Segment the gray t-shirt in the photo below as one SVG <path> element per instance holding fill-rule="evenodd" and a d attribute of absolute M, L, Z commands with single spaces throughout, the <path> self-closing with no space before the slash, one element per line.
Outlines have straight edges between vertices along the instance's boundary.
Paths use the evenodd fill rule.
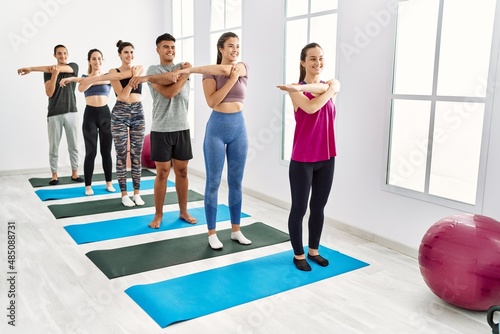
<path fill-rule="evenodd" d="M 153 100 L 152 122 L 151 131 L 160 132 L 170 132 L 188 130 L 189 128 L 189 124 L 187 119 L 189 99 L 189 93 L 190 89 L 189 85 L 189 81 L 187 81 L 182 88 L 178 95 L 170 99 L 166 98 L 154 89 L 150 83 L 148 83 Z M 168 72 L 181 68 L 181 63 L 173 65 L 153 65 L 148 68 L 147 75 L 151 75 Z"/>
<path fill-rule="evenodd" d="M 54 94 L 48 98 L 48 112 L 47 117 L 64 114 L 70 112 L 77 112 L 76 96 L 75 95 L 76 82 L 72 82 L 64 87 L 60 87 L 60 83 L 61 79 L 76 76 L 78 76 L 78 65 L 72 62 L 67 64 L 69 66 L 73 69 L 73 73 L 59 73 L 56 81 Z M 44 73 L 44 83 L 51 79 L 52 75 L 51 73 Z"/>

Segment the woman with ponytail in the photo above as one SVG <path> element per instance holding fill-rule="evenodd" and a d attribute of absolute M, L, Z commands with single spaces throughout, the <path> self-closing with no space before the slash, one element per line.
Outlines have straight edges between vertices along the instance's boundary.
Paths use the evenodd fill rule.
<path fill-rule="evenodd" d="M 180 74 L 187 73 L 196 73 L 203 74 L 203 87 L 206 100 L 212 111 L 206 127 L 204 142 L 204 152 L 206 171 L 206 182 L 204 200 L 208 231 L 208 241 L 211 248 L 217 250 L 222 249 L 223 245 L 218 238 L 216 232 L 216 219 L 218 199 L 218 192 L 225 160 L 227 154 L 229 196 L 228 200 L 232 227 L 231 239 L 248 246 L 252 242 L 244 236 L 240 229 L 240 222 L 242 202 L 242 181 L 248 148 L 247 134 L 243 114 L 244 102 L 248 77 L 248 65 L 243 62 L 238 62 L 240 47 L 238 36 L 231 32 L 226 32 L 219 37 L 217 44 L 217 64 L 198 67 L 185 68 L 179 71 Z"/>
<path fill-rule="evenodd" d="M 310 213 L 308 225 L 309 231 L 309 242 L 308 259 L 322 266 L 326 266 L 330 263 L 319 254 L 318 250 L 324 221 L 324 208 L 328 200 L 333 181 L 334 167 L 336 152 L 334 129 L 334 123 L 336 111 L 334 100 L 340 88 L 340 84 L 336 79 L 325 82 L 319 79 L 324 66 L 323 49 L 316 43 L 310 43 L 302 49 L 300 57 L 300 75 L 298 84 L 281 85 L 277 88 L 288 92 L 293 104 L 296 123 L 293 142 L 292 154 L 289 167 L 289 177 L 292 200 L 288 223 L 289 233 L 294 255 L 293 262 L 298 269 L 304 271 L 310 271 L 311 267 L 306 259 L 302 241 L 302 222 L 308 206 L 309 201 Z"/>

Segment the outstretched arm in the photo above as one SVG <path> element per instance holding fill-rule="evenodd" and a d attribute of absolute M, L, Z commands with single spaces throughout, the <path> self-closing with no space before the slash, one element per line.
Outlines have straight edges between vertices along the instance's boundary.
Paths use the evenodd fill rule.
<path fill-rule="evenodd" d="M 189 74 L 179 74 L 179 69 L 174 71 L 148 75 L 144 76 L 139 76 L 131 79 L 129 84 L 133 87 L 136 88 L 140 83 L 149 82 L 154 90 L 166 98 L 170 99 L 178 95 L 189 78 Z M 192 66 L 190 63 L 186 62 L 181 64 L 181 69 L 185 69 Z"/>
<path fill-rule="evenodd" d="M 242 62 L 232 65 L 221 65 L 221 64 L 201 66 L 197 67 L 192 67 L 180 70 L 179 73 L 182 74 L 188 74 L 195 73 L 200 74 L 217 75 L 230 76 L 232 72 L 232 67 L 237 67 L 239 70 L 239 76 L 246 76 L 246 67 Z"/>
<path fill-rule="evenodd" d="M 68 65 L 48 65 L 46 66 L 41 66 L 27 67 L 19 68 L 17 71 L 19 75 L 26 75 L 32 72 L 39 72 L 50 73 L 52 72 L 52 68 L 55 66 L 59 67 L 59 72 L 62 73 L 73 73 L 73 69 Z"/>
<path fill-rule="evenodd" d="M 140 73 L 144 72 L 143 71 L 143 67 L 139 65 L 133 67 L 129 70 L 123 72 L 119 72 L 113 69 L 109 71 L 110 72 L 99 76 L 94 76 L 83 78 L 80 83 L 84 85 L 88 85 L 89 86 L 100 82 L 117 81 L 124 79 L 134 77 L 133 72 L 134 70 Z"/>
<path fill-rule="evenodd" d="M 311 99 L 304 95 L 303 92 L 318 89 L 322 86 L 316 86 L 316 84 L 307 85 L 289 85 L 279 86 L 277 87 L 283 90 L 288 91 L 295 111 L 300 108 L 306 112 L 311 114 L 317 112 L 320 108 L 324 106 L 328 100 L 336 96 L 336 95 L 340 89 L 340 83 L 336 80 L 330 80 L 325 84 L 327 89 L 320 93 L 310 92 L 318 95 Z M 301 88 L 296 86 L 306 86 L 305 88 Z"/>
<path fill-rule="evenodd" d="M 206 100 L 209 107 L 213 109 L 217 106 L 222 103 L 222 102 L 236 82 L 240 76 L 240 70 L 238 66 L 232 65 L 228 80 L 223 86 L 218 89 L 217 88 L 215 80 L 212 78 L 205 78 L 203 81 L 203 87 Z"/>
<path fill-rule="evenodd" d="M 277 85 L 277 89 L 278 88 L 289 93 L 302 92 L 308 92 L 314 94 L 322 94 L 328 89 L 329 85 L 325 83 L 315 83 L 313 84 L 295 84 Z"/>

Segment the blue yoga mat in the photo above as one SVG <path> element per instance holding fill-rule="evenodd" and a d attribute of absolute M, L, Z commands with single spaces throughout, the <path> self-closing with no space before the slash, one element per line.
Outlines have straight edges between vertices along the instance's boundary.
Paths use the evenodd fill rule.
<path fill-rule="evenodd" d="M 40 189 L 35 191 L 38 197 L 43 201 L 66 199 L 76 198 L 81 197 L 85 197 L 85 187 L 83 184 L 82 186 L 74 187 L 51 189 Z M 94 191 L 94 196 L 109 194 L 112 194 L 106 190 L 106 185 L 104 184 L 91 186 Z M 141 190 L 148 190 L 154 188 L 154 179 L 150 180 L 141 180 Z M 168 180 L 166 186 L 171 187 L 175 185 L 172 181 Z M 119 191 L 119 187 L 116 181 L 113 185 L 118 194 Z M 127 188 L 130 189 L 133 187 L 130 180 L 127 184 Z"/>
<path fill-rule="evenodd" d="M 125 291 L 149 316 L 163 328 L 174 323 L 187 320 L 206 315 L 312 283 L 354 270 L 367 266 L 366 263 L 325 247 L 320 247 L 320 254 L 330 261 L 330 265 L 323 268 L 309 260 L 313 271 L 307 272 L 300 271 L 293 265 L 293 251 L 288 251 L 189 275 L 151 284 L 132 286 Z M 234 282 L 238 282 L 236 292 Z"/>
<path fill-rule="evenodd" d="M 189 213 L 199 221 L 195 224 L 190 224 L 179 218 L 179 211 L 164 212 L 163 221 L 159 229 L 153 229 L 148 226 L 154 216 L 154 214 L 124 218 L 83 224 L 69 225 L 64 227 L 77 244 L 89 243 L 94 242 L 125 237 L 144 234 L 176 229 L 206 224 L 206 220 L 204 207 L 189 209 Z M 228 206 L 222 204 L 218 206 L 216 221 L 225 221 L 230 219 L 230 215 Z M 249 215 L 242 212 L 241 218 L 249 217 Z"/>

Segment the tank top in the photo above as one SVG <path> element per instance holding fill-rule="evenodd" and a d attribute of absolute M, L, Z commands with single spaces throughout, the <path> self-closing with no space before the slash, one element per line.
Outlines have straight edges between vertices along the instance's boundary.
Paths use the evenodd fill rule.
<path fill-rule="evenodd" d="M 300 162 L 315 162 L 328 160 L 332 157 L 336 156 L 336 147 L 334 129 L 334 124 L 336 113 L 336 107 L 331 98 L 330 100 L 316 112 L 310 115 L 299 107 L 294 114 L 296 122 L 293 143 L 292 154 L 291 159 Z M 312 93 L 305 92 L 303 94 L 311 100 L 315 97 Z"/>

